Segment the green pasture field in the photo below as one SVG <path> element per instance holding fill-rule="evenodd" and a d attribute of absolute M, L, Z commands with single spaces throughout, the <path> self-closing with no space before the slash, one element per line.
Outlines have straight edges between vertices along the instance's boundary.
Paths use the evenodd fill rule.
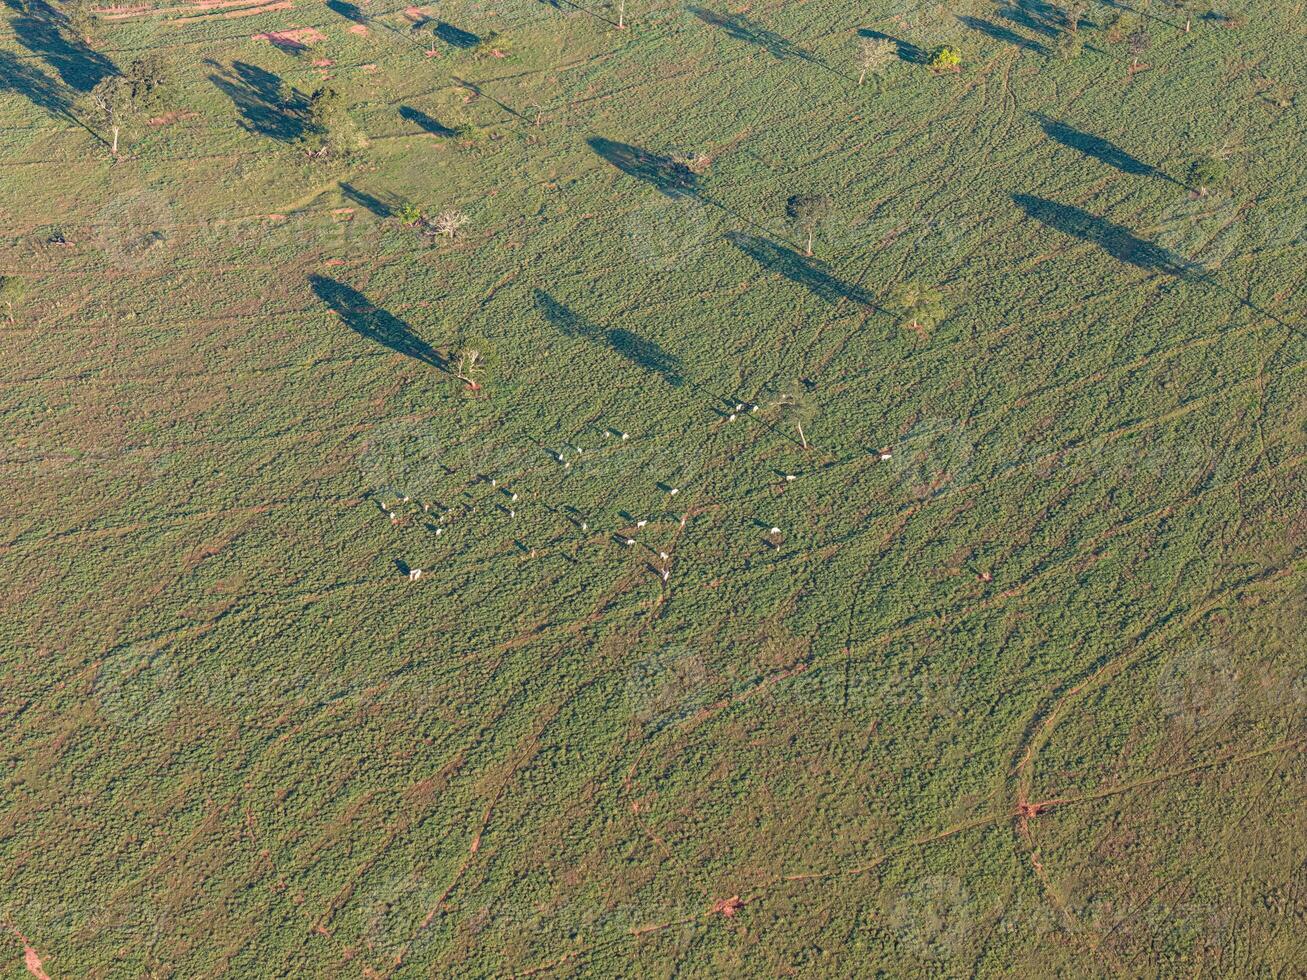
<path fill-rule="evenodd" d="M 456 0 L 431 6 L 312 0 L 107 8 L 92 18 L 36 0 L 5 0 L 0 58 L 0 926 L 5 977 L 847 976 L 1292 977 L 1307 973 L 1305 332 L 1307 20 L 1299 0 L 1238 0 L 1186 16 L 1169 4 L 1086 6 L 1079 57 L 1059 58 L 1062 15 L 1040 0 L 859 6 L 837 1 L 625 5 L 533 0 Z M 118 159 L 91 89 L 149 54 L 167 80 L 122 117 Z M 324 158 L 305 153 L 309 96 L 329 85 L 343 100 Z M 940 291 L 943 316 L 913 329 L 895 297 L 910 282 Z M 796 194 L 830 202 L 812 240 L 785 213 Z M 452 238 L 405 223 L 405 207 L 468 219 Z M 883 36 L 895 53 L 860 85 L 859 45 Z M 1220 158 L 1229 176 L 1201 195 L 1191 165 Z M 943 43 L 963 52 L 957 74 L 923 63 Z M 474 390 L 453 375 L 472 348 L 485 362 Z M 1122 12 L 1150 35 L 1136 66 Z"/>

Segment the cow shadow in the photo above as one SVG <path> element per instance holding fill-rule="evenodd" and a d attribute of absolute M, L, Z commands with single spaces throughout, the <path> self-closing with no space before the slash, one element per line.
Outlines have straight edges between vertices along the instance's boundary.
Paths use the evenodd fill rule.
<path fill-rule="evenodd" d="M 1136 235 L 1128 229 L 1079 208 L 1032 195 L 1016 194 L 1011 198 L 1027 215 L 1057 231 L 1095 245 L 1114 259 L 1148 272 L 1155 272 L 1178 277 L 1190 277 L 1194 271 L 1189 263 L 1165 248 Z"/>
<path fill-rule="evenodd" d="M 684 164 L 669 157 L 659 155 L 635 146 L 598 137 L 591 137 L 587 141 L 593 151 L 608 163 L 625 173 L 649 184 L 667 196 L 674 197 L 696 196 L 699 192 L 698 176 Z"/>
<path fill-rule="evenodd" d="M 858 286 L 845 282 L 827 272 L 819 263 L 797 251 L 767 239 L 741 232 L 729 232 L 725 237 L 733 245 L 768 271 L 779 273 L 832 305 L 847 300 L 879 309 L 872 296 Z"/>
<path fill-rule="evenodd" d="M 671 386 L 678 387 L 683 383 L 682 365 L 679 358 L 661 348 L 658 344 L 624 329 L 606 329 L 575 312 L 543 290 L 535 289 L 533 296 L 535 305 L 545 320 L 565 335 L 604 345 L 623 358 L 642 369 L 658 374 Z"/>
<path fill-rule="evenodd" d="M 445 359 L 419 336 L 402 320 L 375 306 L 360 293 L 349 286 L 324 276 L 312 275 L 308 280 L 315 295 L 351 329 L 362 336 L 395 352 L 438 368 L 446 368 Z"/>
<path fill-rule="evenodd" d="M 241 126 L 249 132 L 292 144 L 302 138 L 308 127 L 308 101 L 304 95 L 284 84 L 281 78 L 273 73 L 244 62 L 235 62 L 229 70 L 222 70 L 209 76 L 211 82 L 231 100 L 241 116 Z M 214 62 L 207 63 L 214 67 L 218 67 Z"/>

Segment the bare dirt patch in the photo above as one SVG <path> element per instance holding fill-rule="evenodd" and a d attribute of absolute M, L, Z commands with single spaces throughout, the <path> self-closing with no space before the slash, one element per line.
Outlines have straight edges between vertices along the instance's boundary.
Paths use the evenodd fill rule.
<path fill-rule="evenodd" d="M 280 30 L 256 34 L 252 36 L 252 40 L 262 40 L 267 41 L 276 47 L 283 48 L 305 49 L 312 44 L 326 39 L 324 34 L 314 28 L 306 27 Z"/>

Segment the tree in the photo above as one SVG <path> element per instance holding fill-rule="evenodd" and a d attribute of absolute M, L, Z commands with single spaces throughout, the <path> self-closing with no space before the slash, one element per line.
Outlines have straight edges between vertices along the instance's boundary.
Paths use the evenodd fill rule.
<path fill-rule="evenodd" d="M 6 313 L 9 322 L 14 322 L 13 308 L 15 303 L 20 301 L 26 290 L 26 281 L 22 278 L 11 276 L 0 276 L 0 301 L 5 305 Z"/>
<path fill-rule="evenodd" d="M 89 42 L 97 21 L 96 4 L 95 0 L 65 0 L 60 6 L 70 29 L 83 40 Z"/>
<path fill-rule="evenodd" d="M 451 373 L 466 385 L 467 390 L 474 392 L 481 390 L 482 384 L 477 376 L 483 376 L 488 369 L 488 356 L 489 344 L 481 337 L 468 337 L 461 342 L 452 358 Z"/>
<path fill-rule="evenodd" d="M 817 406 L 801 387 L 779 394 L 775 405 L 779 418 L 794 423 L 802 446 L 806 452 L 809 448 L 804 428 L 804 424 L 810 424 L 817 414 Z"/>
<path fill-rule="evenodd" d="M 1214 156 L 1206 156 L 1194 162 L 1190 169 L 1190 183 L 1197 188 L 1199 196 L 1206 197 L 1212 187 L 1218 186 L 1224 182 L 1228 174 L 1228 168 L 1224 162 Z"/>
<path fill-rule="evenodd" d="M 1127 11 L 1118 10 L 1112 13 L 1104 23 L 1104 32 L 1107 42 L 1114 44 L 1119 43 L 1135 29 L 1137 22 L 1135 16 Z"/>
<path fill-rule="evenodd" d="M 1087 8 L 1087 4 L 1077 1 L 1069 3 L 1062 9 L 1066 28 L 1068 33 L 1074 35 L 1078 34 L 1080 22 Z"/>
<path fill-rule="evenodd" d="M 927 61 L 928 66 L 933 70 L 939 72 L 952 72 L 957 73 L 961 72 L 962 55 L 960 49 L 955 45 L 939 45 L 930 52 Z"/>
<path fill-rule="evenodd" d="M 1196 0 L 1171 0 L 1172 5 L 1185 19 L 1184 31 L 1186 34 L 1191 32 L 1194 9 L 1196 8 L 1197 4 Z"/>
<path fill-rule="evenodd" d="M 806 256 L 813 256 L 813 240 L 816 229 L 825 223 L 829 216 L 831 208 L 831 201 L 827 196 L 819 194 L 798 194 L 790 197 L 786 203 L 785 214 L 792 227 L 806 237 Z"/>
<path fill-rule="evenodd" d="M 402 206 L 399 211 L 397 216 L 401 224 L 407 227 L 416 227 L 425 223 L 427 219 L 426 213 L 418 206 L 410 203 Z"/>
<path fill-rule="evenodd" d="M 303 126 L 300 132 L 300 141 L 308 156 L 318 158 L 326 157 L 335 145 L 343 108 L 341 99 L 336 90 L 328 86 L 317 88 L 308 98 Z M 288 93 L 283 102 L 289 106 L 294 100 L 293 93 Z"/>
<path fill-rule="evenodd" d="M 904 319 L 903 327 L 923 335 L 947 316 L 944 305 L 942 292 L 937 289 L 914 282 L 908 282 L 900 286 L 893 295 L 893 306 L 900 311 Z"/>
<path fill-rule="evenodd" d="M 446 210 L 434 218 L 433 226 L 436 233 L 453 240 L 462 228 L 470 222 L 469 217 L 461 211 L 453 210 Z"/>
<path fill-rule="evenodd" d="M 863 37 L 860 42 L 858 65 L 860 72 L 858 84 L 862 86 L 868 73 L 879 79 L 883 71 L 897 56 L 897 46 L 891 39 Z"/>
<path fill-rule="evenodd" d="M 1057 57 L 1062 60 L 1073 60 L 1077 58 L 1083 53 L 1084 41 L 1078 32 L 1068 32 L 1059 36 L 1056 42 L 1055 49 Z"/>
<path fill-rule="evenodd" d="M 120 129 L 123 118 L 138 111 L 148 104 L 158 88 L 166 83 L 161 64 L 155 57 L 146 56 L 130 63 L 125 71 L 106 76 L 95 85 L 88 97 L 93 107 L 112 131 L 111 154 L 116 158 L 118 154 Z"/>
<path fill-rule="evenodd" d="M 1133 60 L 1131 71 L 1137 71 L 1140 66 L 1140 59 L 1151 45 L 1151 38 L 1145 25 L 1141 24 L 1128 36 L 1129 46 Z"/>

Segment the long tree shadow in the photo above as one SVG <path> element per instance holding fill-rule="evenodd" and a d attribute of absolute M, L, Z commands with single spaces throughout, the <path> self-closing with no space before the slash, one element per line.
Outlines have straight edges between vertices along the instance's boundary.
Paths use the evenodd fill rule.
<path fill-rule="evenodd" d="M 457 27 L 442 20 L 433 29 L 433 34 L 441 40 L 454 47 L 461 49 L 470 49 L 476 47 L 481 41 L 481 36 Z"/>
<path fill-rule="evenodd" d="M 395 212 L 395 206 L 356 188 L 350 184 L 342 181 L 339 185 L 343 196 L 361 206 L 377 217 L 383 219 L 391 217 Z"/>
<path fill-rule="evenodd" d="M 23 61 L 12 53 L 0 51 L 0 92 L 11 91 L 24 96 L 36 106 L 53 114 L 70 117 L 71 102 L 66 89 L 57 80 L 40 69 Z"/>
<path fill-rule="evenodd" d="M 623 172 L 649 184 L 670 197 L 697 196 L 699 192 L 697 175 L 685 165 L 669 157 L 661 156 L 635 146 L 598 137 L 591 137 L 587 141 L 593 151 L 606 161 Z"/>
<path fill-rule="evenodd" d="M 446 367 L 445 359 L 411 329 L 408 324 L 384 310 L 373 305 L 360 293 L 347 285 L 323 276 L 310 275 L 309 282 L 315 294 L 324 303 L 349 327 L 362 336 L 396 352 L 441 369 Z"/>
<path fill-rule="evenodd" d="M 998 13 L 1004 19 L 1050 38 L 1055 38 L 1060 35 L 1065 25 L 1065 19 L 1060 9 L 1044 0 L 1016 0 L 999 8 Z"/>
<path fill-rule="evenodd" d="M 455 130 L 442 124 L 421 110 L 406 105 L 400 107 L 398 111 L 401 118 L 413 123 L 432 135 L 447 137 L 457 135 Z"/>
<path fill-rule="evenodd" d="M 1299 323 L 1291 322 L 1220 282 L 1216 277 L 1184 257 L 1135 235 L 1127 229 L 1078 208 L 1031 195 L 1017 194 L 1011 199 L 1029 215 L 1058 231 L 1097 245 L 1114 258 L 1149 272 L 1159 272 L 1187 282 L 1201 283 L 1222 293 L 1237 303 L 1289 330 L 1307 337 L 1307 330 Z"/>
<path fill-rule="evenodd" d="M 214 85 L 231 99 L 241 116 L 241 125 L 249 132 L 287 143 L 298 141 L 308 129 L 308 102 L 303 94 L 285 85 L 280 77 L 261 68 L 242 62 L 234 62 L 229 71 L 224 70 L 209 76 Z M 212 62 L 205 62 L 215 68 L 220 67 Z"/>
<path fill-rule="evenodd" d="M 1183 26 L 1150 11 L 1147 1 L 1141 8 L 1115 0 L 1097 0 L 1105 6 L 1117 10 L 1130 13 L 1143 19 L 1156 21 L 1177 29 Z M 1227 15 L 1212 10 L 1200 16 L 1195 16 L 1195 20 L 1208 20 L 1220 22 L 1225 22 Z"/>
<path fill-rule="evenodd" d="M 471 92 L 478 98 L 484 98 L 493 103 L 504 111 L 520 119 L 527 119 L 522 114 L 505 103 L 486 92 L 479 84 L 451 74 L 452 81 Z"/>
<path fill-rule="evenodd" d="M 696 6 L 688 6 L 687 11 L 707 25 L 722 30 L 734 39 L 757 46 L 779 60 L 791 58 L 804 61 L 846 78 L 850 77 L 828 65 L 814 54 L 784 37 L 750 20 L 741 14 L 724 14 Z"/>
<path fill-rule="evenodd" d="M 5 0 L 6 4 L 19 13 L 10 23 L 17 41 L 35 55 L 43 59 L 59 76 L 63 83 L 79 93 L 88 92 L 104 78 L 117 73 L 117 69 L 111 60 L 92 48 L 81 38 L 68 29 L 64 15 L 43 0 L 30 0 L 24 3 L 19 0 Z"/>
<path fill-rule="evenodd" d="M 735 39 L 761 47 L 770 54 L 779 59 L 794 57 L 810 59 L 811 55 L 783 36 L 757 24 L 740 14 L 723 14 L 696 6 L 688 6 L 687 11 L 707 25 L 720 29 Z"/>
<path fill-rule="evenodd" d="M 684 381 L 680 359 L 653 342 L 624 329 L 606 329 L 576 313 L 543 290 L 537 289 L 533 293 L 535 305 L 546 321 L 566 335 L 605 345 L 619 355 L 642 369 L 658 374 L 671 386 L 680 387 Z"/>
<path fill-rule="evenodd" d="M 1096 245 L 1117 261 L 1129 264 L 1148 272 L 1158 272 L 1173 276 L 1191 278 L 1195 277 L 1191 264 L 1163 247 L 1139 237 L 1126 228 L 1073 206 L 1026 194 L 1014 194 L 1012 199 L 1027 215 L 1060 232 Z"/>
<path fill-rule="evenodd" d="M 1136 158 L 1110 141 L 1039 113 L 1033 113 L 1046 135 L 1055 141 L 1093 158 L 1126 174 L 1136 176 L 1155 176 L 1170 180 L 1168 176 L 1156 168 Z"/>
<path fill-rule="evenodd" d="M 898 57 L 905 62 L 916 64 L 921 64 L 925 62 L 927 56 L 925 51 L 916 45 L 904 39 L 893 36 L 871 28 L 860 28 L 858 32 L 859 37 L 890 41 L 896 45 Z"/>
<path fill-rule="evenodd" d="M 358 6 L 346 0 L 326 0 L 326 6 L 340 16 L 356 24 L 365 24 L 366 16 Z"/>
<path fill-rule="evenodd" d="M 798 252 L 767 239 L 741 232 L 728 232 L 725 237 L 734 246 L 769 271 L 777 272 L 833 305 L 844 299 L 879 309 L 872 296 L 858 286 L 839 279 L 825 270 L 814 260 Z"/>
<path fill-rule="evenodd" d="M 976 31 L 998 42 L 1013 45 L 1022 50 L 1040 54 L 1048 54 L 1047 49 L 1041 44 L 1024 37 L 1011 30 L 984 19 L 970 16 L 960 16 L 956 19 L 966 27 Z"/>

